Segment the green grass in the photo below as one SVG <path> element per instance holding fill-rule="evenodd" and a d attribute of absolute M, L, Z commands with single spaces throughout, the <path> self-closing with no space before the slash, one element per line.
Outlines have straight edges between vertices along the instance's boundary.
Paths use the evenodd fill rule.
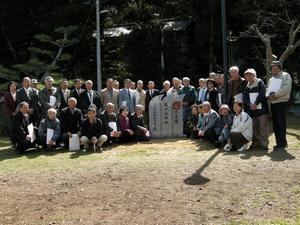
<path fill-rule="evenodd" d="M 299 213 L 295 220 L 291 220 L 282 218 L 278 218 L 270 220 L 255 222 L 251 222 L 246 220 L 236 221 L 231 221 L 228 223 L 223 224 L 226 225 L 300 225 L 300 215 Z"/>

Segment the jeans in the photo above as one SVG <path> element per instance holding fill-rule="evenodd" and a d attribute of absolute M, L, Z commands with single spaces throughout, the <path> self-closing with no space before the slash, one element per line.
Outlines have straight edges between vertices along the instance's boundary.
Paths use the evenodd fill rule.
<path fill-rule="evenodd" d="M 230 133 L 230 129 L 228 128 L 223 128 L 220 135 L 218 139 L 221 144 L 223 145 L 227 143 L 229 139 Z"/>

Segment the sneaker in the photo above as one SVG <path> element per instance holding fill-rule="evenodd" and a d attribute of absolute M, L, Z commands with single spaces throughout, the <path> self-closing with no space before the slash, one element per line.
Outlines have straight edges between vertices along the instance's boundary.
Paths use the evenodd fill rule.
<path fill-rule="evenodd" d="M 247 149 L 247 145 L 245 143 L 242 147 L 237 150 L 238 152 L 242 152 L 246 150 Z"/>
<path fill-rule="evenodd" d="M 82 151 L 84 152 L 87 152 L 87 149 L 85 148 L 84 147 Z"/>
<path fill-rule="evenodd" d="M 232 145 L 230 144 L 226 144 L 223 149 L 223 150 L 228 152 L 229 151 L 232 149 Z"/>

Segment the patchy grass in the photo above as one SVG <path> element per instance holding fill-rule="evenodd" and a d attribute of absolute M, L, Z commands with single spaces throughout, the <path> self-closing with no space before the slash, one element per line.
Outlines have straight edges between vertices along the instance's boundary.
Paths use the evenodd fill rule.
<path fill-rule="evenodd" d="M 225 225 L 300 225 L 300 215 L 298 215 L 295 220 L 290 220 L 281 218 L 277 218 L 272 220 L 267 221 L 251 222 L 246 220 L 236 221 L 232 221 L 228 223 L 224 224 Z"/>

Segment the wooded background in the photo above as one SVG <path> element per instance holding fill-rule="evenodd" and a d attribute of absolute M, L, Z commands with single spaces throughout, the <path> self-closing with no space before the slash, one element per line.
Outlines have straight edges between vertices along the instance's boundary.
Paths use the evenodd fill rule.
<path fill-rule="evenodd" d="M 222 56 L 221 11 L 220 0 L 201 1 L 197 0 L 175 0 L 171 1 L 151 0 L 101 0 L 101 45 L 103 82 L 107 77 L 112 77 L 120 81 L 126 77 L 133 79 L 153 80 L 159 83 L 174 76 L 189 76 L 195 85 L 200 77 L 207 77 L 210 71 L 222 72 Z M 26 74 L 41 79 L 44 75 L 50 73 L 57 77 L 65 77 L 70 79 L 79 77 L 96 81 L 96 60 L 95 17 L 95 0 L 2 0 L 0 4 L 0 71 L 1 85 L 10 80 L 19 80 Z M 226 6 L 229 56 L 230 60 L 229 65 L 238 65 L 243 72 L 246 68 L 252 67 L 256 69 L 260 78 L 268 75 L 265 68 L 266 58 L 266 45 L 258 36 L 255 29 L 259 30 L 262 35 L 268 34 L 271 42 L 272 53 L 279 58 L 288 47 L 291 25 L 296 33 L 293 46 L 298 45 L 299 34 L 297 30 L 300 19 L 300 0 L 246 0 L 240 1 L 226 0 Z M 285 61 L 284 66 L 291 74 L 300 72 L 300 48 L 295 48 Z M 164 69 L 161 65 L 161 51 L 164 55 Z M 116 33 L 120 28 L 131 33 Z M 162 44 L 162 35 L 164 35 L 164 44 Z"/>

